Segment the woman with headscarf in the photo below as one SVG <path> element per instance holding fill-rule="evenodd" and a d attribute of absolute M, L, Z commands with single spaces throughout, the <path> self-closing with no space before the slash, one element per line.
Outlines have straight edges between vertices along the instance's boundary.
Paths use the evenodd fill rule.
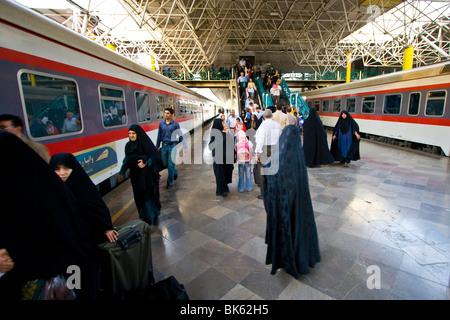
<path fill-rule="evenodd" d="M 307 274 L 314 265 L 321 260 L 319 246 L 318 237 L 310 195 L 307 171 L 304 155 L 299 136 L 300 132 L 298 126 L 289 125 L 284 128 L 279 140 L 279 148 L 272 153 L 272 165 L 278 165 L 278 171 L 272 175 L 266 175 L 266 183 L 264 183 L 264 203 L 267 216 L 266 235 L 265 240 L 267 247 L 266 264 L 272 264 L 271 274 L 275 274 L 277 269 L 282 268 L 297 279 L 300 274 Z"/>
<path fill-rule="evenodd" d="M 67 276 L 67 268 L 72 265 L 79 266 L 81 273 L 81 289 L 76 291 L 77 299 L 96 299 L 97 290 L 95 284 L 98 279 L 93 267 L 96 261 L 95 254 L 95 247 L 88 234 L 81 216 L 78 203 L 69 189 L 42 158 L 22 141 L 13 134 L 0 130 L 0 148 L 4 154 L 0 158 L 0 175 L 3 181 L 0 185 L 0 202 L 2 206 L 0 213 L 0 249 L 5 249 L 14 264 L 13 268 L 0 278 L 0 299 L 20 299 L 22 286 L 25 282 L 37 279 L 48 279 L 61 274 Z"/>
<path fill-rule="evenodd" d="M 209 148 L 212 152 L 213 160 L 213 168 L 216 180 L 216 195 L 221 196 L 227 196 L 229 192 L 228 184 L 232 182 L 232 174 L 234 167 L 234 137 L 226 132 L 227 128 L 225 122 L 220 119 L 214 119 L 211 129 L 211 136 L 209 144 Z"/>
<path fill-rule="evenodd" d="M 360 159 L 359 146 L 360 137 L 359 130 L 359 126 L 353 118 L 348 112 L 347 110 L 342 111 L 336 124 L 333 131 L 332 142 L 331 141 L 330 151 L 336 161 L 340 161 L 341 164 L 348 163 L 352 160 L 356 161 Z"/>
<path fill-rule="evenodd" d="M 97 245 L 107 241 L 113 242 L 117 240 L 117 231 L 113 229 L 113 226 L 109 210 L 99 193 L 95 185 L 89 177 L 74 155 L 67 153 L 59 153 L 52 156 L 50 162 L 50 166 L 69 188 L 75 197 L 81 210 L 81 214 L 86 224 L 89 233 L 93 242 Z"/>
<path fill-rule="evenodd" d="M 314 108 L 310 108 L 309 116 L 304 120 L 303 127 L 303 148 L 305 156 L 306 164 L 308 167 L 329 164 L 335 161 L 328 147 L 327 135 L 325 131 L 322 123 L 319 116 Z"/>
<path fill-rule="evenodd" d="M 152 141 L 143 129 L 138 125 L 134 124 L 129 127 L 129 140 L 125 147 L 125 156 L 122 167 L 119 173 L 119 180 L 123 180 L 126 170 L 130 168 L 130 175 L 136 207 L 137 207 L 140 219 L 150 224 L 157 225 L 161 207 L 159 191 L 159 178 L 160 180 L 159 168 L 161 161 L 160 155 Z"/>

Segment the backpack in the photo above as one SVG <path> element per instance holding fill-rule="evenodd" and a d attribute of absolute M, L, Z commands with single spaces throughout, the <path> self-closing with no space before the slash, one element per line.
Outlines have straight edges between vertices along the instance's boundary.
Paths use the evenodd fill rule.
<path fill-rule="evenodd" d="M 238 141 L 236 148 L 237 152 L 237 162 L 239 163 L 250 162 L 251 158 L 251 155 L 248 142 L 246 139 L 245 141 L 239 142 Z"/>

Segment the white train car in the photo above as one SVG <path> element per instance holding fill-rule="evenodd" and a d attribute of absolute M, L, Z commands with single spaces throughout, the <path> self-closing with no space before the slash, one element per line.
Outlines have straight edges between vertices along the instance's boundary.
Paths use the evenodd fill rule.
<path fill-rule="evenodd" d="M 108 49 L 37 13 L 16 3 L 2 0 L 0 4 L 0 114 L 12 114 L 20 116 L 24 120 L 26 136 L 47 146 L 51 155 L 60 152 L 69 152 L 75 154 L 96 185 L 109 180 L 115 185 L 114 176 L 118 173 L 124 156 L 124 147 L 128 139 L 128 126 L 136 123 L 142 126 L 156 144 L 158 126 L 163 117 L 165 107 L 172 107 L 175 111 L 175 121 L 179 122 L 183 132 L 190 132 L 215 116 L 218 106 L 212 101 L 180 84 L 165 77 Z M 76 119 L 77 126 L 71 129 L 64 126 L 64 120 L 71 115 Z M 56 129 L 56 134 L 45 129 L 52 124 Z"/>
<path fill-rule="evenodd" d="M 450 156 L 450 62 L 437 64 L 379 76 L 302 93 L 309 107 L 317 110 L 325 127 L 334 127 L 341 111 L 345 110 L 349 111 L 358 123 L 361 131 L 369 137 L 383 137 L 411 143 L 440 148 L 446 156 Z"/>

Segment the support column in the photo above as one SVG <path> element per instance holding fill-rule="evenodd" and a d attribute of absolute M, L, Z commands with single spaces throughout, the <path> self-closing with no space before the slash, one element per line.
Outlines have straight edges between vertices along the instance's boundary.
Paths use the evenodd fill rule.
<path fill-rule="evenodd" d="M 404 53 L 403 70 L 407 70 L 412 69 L 413 64 L 414 52 L 414 46 L 413 48 L 412 46 L 405 49 Z"/>
<path fill-rule="evenodd" d="M 155 62 L 155 57 L 152 55 L 150 55 L 151 59 L 151 69 L 154 71 L 156 71 Z"/>
<path fill-rule="evenodd" d="M 110 43 L 108 43 L 104 45 L 106 46 L 106 47 L 114 51 L 116 51 L 116 46 Z"/>
<path fill-rule="evenodd" d="M 347 60 L 346 77 L 346 83 L 350 82 L 351 74 L 351 54 L 349 51 L 347 54 Z"/>

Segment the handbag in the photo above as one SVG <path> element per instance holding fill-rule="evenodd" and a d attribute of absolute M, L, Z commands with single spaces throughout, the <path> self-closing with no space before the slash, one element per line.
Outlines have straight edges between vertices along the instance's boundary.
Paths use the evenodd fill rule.
<path fill-rule="evenodd" d="M 257 165 L 256 163 L 253 168 L 253 173 L 255 184 L 259 185 L 260 183 L 260 176 Z"/>
<path fill-rule="evenodd" d="M 146 300 L 190 300 L 188 295 L 183 284 L 180 284 L 174 276 L 171 276 L 158 282 L 150 285 L 146 288 L 143 295 L 143 299 Z"/>

